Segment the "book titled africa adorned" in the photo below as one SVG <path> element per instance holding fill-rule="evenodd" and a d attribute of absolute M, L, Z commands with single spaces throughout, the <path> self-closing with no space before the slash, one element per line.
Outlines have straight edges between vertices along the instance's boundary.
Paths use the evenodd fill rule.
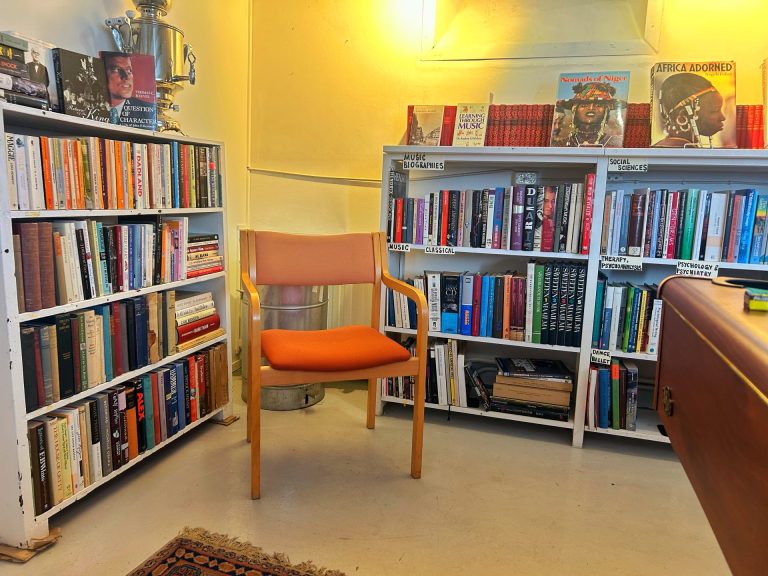
<path fill-rule="evenodd" d="M 654 64 L 651 70 L 651 146 L 662 147 L 737 148 L 736 119 L 736 78 L 735 63 L 731 61 L 714 61 L 710 62 L 664 62 Z"/>
<path fill-rule="evenodd" d="M 623 143 L 630 75 L 629 71 L 565 73 L 560 74 L 550 141 L 550 146 L 562 146 L 581 147 L 586 146 L 621 147 Z"/>

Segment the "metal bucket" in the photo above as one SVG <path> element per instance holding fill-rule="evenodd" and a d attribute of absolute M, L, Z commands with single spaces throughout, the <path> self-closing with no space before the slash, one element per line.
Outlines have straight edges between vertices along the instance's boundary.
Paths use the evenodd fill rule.
<path fill-rule="evenodd" d="M 262 320 L 262 329 L 279 328 L 293 330 L 318 330 L 325 329 L 327 325 L 328 287 L 324 286 L 257 286 L 261 302 Z M 261 387 L 261 408 L 269 410 L 290 410 L 308 407 L 320 401 L 324 396 L 324 387 L 322 383 L 280 387 Z M 242 351 L 247 350 L 248 342 L 247 331 L 248 301 L 244 294 L 241 300 L 241 329 Z M 248 402 L 248 356 L 244 351 L 241 355 L 242 379 L 242 400 Z"/>

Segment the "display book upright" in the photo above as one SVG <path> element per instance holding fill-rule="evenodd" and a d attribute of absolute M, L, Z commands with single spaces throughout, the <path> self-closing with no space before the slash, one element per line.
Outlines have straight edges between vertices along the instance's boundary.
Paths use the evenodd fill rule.
<path fill-rule="evenodd" d="M 676 272 L 679 259 L 641 257 L 642 271 L 608 270 L 611 266 L 600 258 L 606 195 L 615 190 L 643 190 L 696 188 L 711 191 L 755 189 L 757 194 L 768 192 L 768 152 L 760 150 L 647 149 L 559 148 L 494 148 L 456 149 L 440 147 L 391 146 L 383 149 L 381 228 L 386 231 L 390 225 L 391 189 L 405 191 L 408 198 L 422 198 L 429 193 L 444 190 L 478 190 L 512 186 L 516 174 L 533 173 L 539 185 L 581 181 L 590 173 L 595 174 L 591 232 L 588 242 L 588 254 L 581 254 L 466 247 L 431 247 L 411 242 L 390 243 L 390 269 L 401 278 L 411 278 L 429 271 L 447 271 L 459 274 L 514 271 L 525 273 L 529 262 L 570 262 L 586 264 L 584 308 L 580 341 L 564 346 L 516 340 L 430 331 L 430 341 L 456 341 L 465 348 L 460 358 L 493 361 L 495 357 L 560 359 L 574 376 L 570 415 L 567 422 L 460 406 L 442 399 L 435 403 L 427 402 L 428 408 L 572 429 L 572 446 L 581 447 L 585 431 L 663 442 L 669 442 L 658 426 L 658 419 L 649 405 L 656 355 L 614 350 L 603 353 L 603 359 L 635 362 L 639 368 L 640 388 L 636 430 L 591 426 L 587 413 L 593 352 L 592 340 L 599 282 L 651 285 Z M 757 263 L 719 262 L 720 274 L 768 278 L 768 265 Z M 441 160 L 444 170 L 403 170 L 403 160 L 415 153 L 427 155 L 415 157 L 422 161 Z M 380 413 L 386 404 L 407 404 L 411 402 L 380 385 L 378 407 Z M 401 338 L 415 331 L 387 325 L 387 301 L 382 306 L 382 330 L 393 337 Z M 609 172 L 609 165 L 638 166 L 643 172 Z"/>
<path fill-rule="evenodd" d="M 0 236 L 3 296 L 0 303 L 7 328 L 0 332 L 0 347 L 4 352 L 0 377 L 4 384 L 0 389 L 0 488 L 0 543 L 19 548 L 29 548 L 49 534 L 49 518 L 209 419 L 223 420 L 231 416 L 231 359 L 229 291 L 226 272 L 225 207 L 224 149 L 222 143 L 191 138 L 182 135 L 153 133 L 0 102 L 0 132 L 4 146 L 0 174 Z M 11 209 L 11 175 L 6 168 L 6 134 L 49 136 L 57 138 L 95 137 L 117 141 L 200 146 L 218 153 L 218 198 L 205 208 L 177 208 L 63 209 Z M 217 235 L 221 267 L 208 274 L 183 276 L 161 283 L 148 283 L 122 291 L 107 291 L 89 299 L 70 298 L 67 302 L 25 312 L 17 299 L 16 260 L 13 238 L 15 225 L 20 222 L 53 222 L 94 220 L 105 225 L 117 223 L 121 218 L 159 217 L 186 220 L 188 234 Z M 207 361 L 216 362 L 217 388 L 208 391 L 220 395 L 217 399 L 209 398 L 211 410 L 205 415 L 197 406 L 199 415 L 175 433 L 165 432 L 152 448 L 125 458 L 122 466 L 94 481 L 87 482 L 71 495 L 40 513 L 36 509 L 30 445 L 35 441 L 27 434 L 30 423 L 66 409 L 70 406 L 90 401 L 94 396 L 175 365 L 180 366 L 191 358 L 200 360 L 200 382 L 213 382 Z M 28 410 L 25 392 L 22 352 L 21 329 L 27 322 L 52 320 L 70 313 L 86 313 L 101 306 L 128 306 L 128 302 L 156 296 L 165 299 L 181 290 L 186 293 L 210 292 L 220 328 L 190 342 L 173 347 L 166 342 L 166 354 L 132 370 L 127 368 L 107 382 L 99 378 L 97 384 L 86 383 L 74 394 Z M 170 320 L 168 333 L 177 334 L 174 321 Z M 129 418 L 127 434 L 137 432 Z M 101 359 L 107 354 L 103 345 Z"/>

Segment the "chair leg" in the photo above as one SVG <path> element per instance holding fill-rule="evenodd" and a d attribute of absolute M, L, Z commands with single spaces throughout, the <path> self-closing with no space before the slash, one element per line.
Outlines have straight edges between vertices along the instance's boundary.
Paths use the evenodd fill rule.
<path fill-rule="evenodd" d="M 248 425 L 251 447 L 251 495 L 252 499 L 260 499 L 260 378 L 251 378 L 250 384 L 248 401 L 248 409 L 249 421 Z"/>
<path fill-rule="evenodd" d="M 416 479 L 421 478 L 423 441 L 424 414 L 425 394 L 425 388 L 426 370 L 423 363 L 416 378 L 414 393 L 413 424 L 411 467 L 411 476 Z"/>
<path fill-rule="evenodd" d="M 375 411 L 377 395 L 378 378 L 370 378 L 368 381 L 367 404 L 367 420 L 366 424 L 368 429 L 375 429 Z"/>

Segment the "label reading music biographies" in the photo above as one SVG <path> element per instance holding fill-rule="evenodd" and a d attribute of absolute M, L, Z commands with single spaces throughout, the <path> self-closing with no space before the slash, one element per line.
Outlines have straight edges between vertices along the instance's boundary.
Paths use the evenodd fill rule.
<path fill-rule="evenodd" d="M 642 258 L 637 256 L 614 256 L 602 255 L 600 263 L 600 269 L 605 270 L 642 271 Z"/>
<path fill-rule="evenodd" d="M 598 364 L 609 365 L 611 364 L 611 356 L 610 351 L 592 348 L 590 356 L 590 362 Z"/>
<path fill-rule="evenodd" d="M 408 170 L 416 169 L 421 170 L 426 170 L 443 171 L 445 167 L 444 157 L 422 153 L 411 153 L 409 152 L 404 154 L 403 165 L 403 169 Z"/>
<path fill-rule="evenodd" d="M 425 246 L 425 254 L 451 255 L 455 254 L 455 248 L 447 246 Z"/>
<path fill-rule="evenodd" d="M 398 243 L 391 243 L 387 246 L 389 251 L 400 252 L 410 252 L 411 247 L 410 244 Z"/>
<path fill-rule="evenodd" d="M 678 260 L 676 267 L 676 275 L 710 278 L 717 277 L 719 270 L 719 263 L 688 260 Z"/>
<path fill-rule="evenodd" d="M 648 160 L 644 158 L 614 157 L 608 157 L 608 172 L 648 172 Z"/>

